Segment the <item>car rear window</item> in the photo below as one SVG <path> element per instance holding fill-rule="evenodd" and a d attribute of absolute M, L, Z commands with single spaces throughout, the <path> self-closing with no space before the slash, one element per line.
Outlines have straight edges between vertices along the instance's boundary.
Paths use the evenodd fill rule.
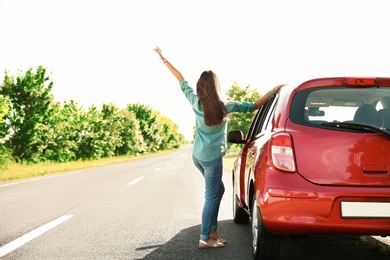
<path fill-rule="evenodd" d="M 329 86 L 331 87 L 312 88 L 300 91 L 294 96 L 290 112 L 290 118 L 293 123 L 315 127 L 325 127 L 321 123 L 330 122 L 342 122 L 368 124 L 390 130 L 390 87 L 370 87 L 362 88 L 340 87 Z"/>

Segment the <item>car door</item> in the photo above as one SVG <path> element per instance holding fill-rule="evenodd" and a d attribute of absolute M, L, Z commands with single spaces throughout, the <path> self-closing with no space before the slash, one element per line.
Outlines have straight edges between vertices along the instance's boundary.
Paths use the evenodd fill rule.
<path fill-rule="evenodd" d="M 238 156 L 236 163 L 234 172 L 233 177 L 234 190 L 236 191 L 236 195 L 238 198 L 239 203 L 242 208 L 249 210 L 249 205 L 246 201 L 246 190 L 245 185 L 246 181 L 245 176 L 247 162 L 248 150 L 251 146 L 252 141 L 251 140 L 252 135 L 253 137 L 253 132 L 257 127 L 259 121 L 258 119 L 260 115 L 260 109 L 254 118 L 248 131 L 246 138 L 246 143 Z"/>
<path fill-rule="evenodd" d="M 273 98 L 261 108 L 256 116 L 256 123 L 253 129 L 250 133 L 251 136 L 248 139 L 248 141 L 245 147 L 245 161 L 246 162 L 242 161 L 242 168 L 241 172 L 240 181 L 241 198 L 243 198 L 246 205 L 251 205 L 251 198 L 250 187 L 252 180 L 254 183 L 254 178 L 253 173 L 255 169 L 257 159 L 263 148 L 263 144 L 267 141 L 263 138 L 266 131 L 271 128 L 271 121 L 274 110 L 276 104 L 277 98 Z"/>

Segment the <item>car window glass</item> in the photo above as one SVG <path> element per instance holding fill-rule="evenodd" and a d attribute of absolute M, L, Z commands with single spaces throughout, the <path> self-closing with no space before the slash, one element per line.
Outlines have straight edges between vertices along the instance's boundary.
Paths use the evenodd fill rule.
<path fill-rule="evenodd" d="M 274 114 L 275 105 L 273 103 L 272 107 L 273 108 L 269 110 L 269 113 L 267 113 L 267 116 L 263 125 L 263 129 L 260 131 L 265 131 L 270 130 L 272 126 L 271 121 L 272 117 Z"/>
<path fill-rule="evenodd" d="M 253 135 L 254 137 L 254 132 L 259 122 L 259 118 L 261 114 L 264 107 L 263 105 L 258 111 L 255 116 L 248 131 L 246 138 L 246 140 L 249 140 Z"/>
<path fill-rule="evenodd" d="M 382 127 L 379 118 L 382 114 L 386 116 L 387 111 L 378 114 L 378 111 L 390 107 L 390 104 L 386 103 L 390 100 L 390 88 L 379 88 L 375 87 L 369 88 L 328 87 L 327 87 L 319 88 L 309 89 L 298 92 L 294 97 L 290 111 L 290 117 L 292 122 L 315 127 L 322 127 L 321 124 L 325 122 L 348 122 L 370 124 L 375 126 Z"/>
<path fill-rule="evenodd" d="M 270 125 L 270 124 L 273 112 L 276 102 L 277 98 L 275 97 L 274 97 L 265 104 L 264 103 L 263 108 L 260 115 L 258 119 L 258 124 L 257 124 L 253 134 L 255 136 L 264 131 L 271 126 Z"/>
<path fill-rule="evenodd" d="M 376 107 L 375 107 L 377 111 L 378 111 L 384 108 L 382 102 L 383 101 L 379 101 L 376 105 Z"/>

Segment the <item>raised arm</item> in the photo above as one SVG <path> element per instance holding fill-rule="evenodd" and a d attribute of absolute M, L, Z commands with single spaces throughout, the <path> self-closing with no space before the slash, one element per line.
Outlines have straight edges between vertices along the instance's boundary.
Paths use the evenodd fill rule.
<path fill-rule="evenodd" d="M 286 84 L 280 84 L 282 85 L 278 85 L 271 90 L 267 92 L 267 94 L 263 96 L 259 99 L 255 101 L 255 110 L 259 109 L 259 108 L 267 102 L 272 97 L 274 93 L 280 91 L 278 90 Z"/>
<path fill-rule="evenodd" d="M 154 50 L 157 52 L 160 58 L 170 71 L 178 80 L 180 82 L 184 80 L 184 78 L 180 72 L 163 56 L 160 48 L 158 47 L 157 46 Z"/>

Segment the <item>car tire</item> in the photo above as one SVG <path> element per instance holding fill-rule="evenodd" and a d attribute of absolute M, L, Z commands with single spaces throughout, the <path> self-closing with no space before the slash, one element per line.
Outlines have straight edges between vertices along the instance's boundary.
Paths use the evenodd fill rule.
<path fill-rule="evenodd" d="M 235 223 L 240 224 L 246 224 L 249 222 L 250 218 L 250 217 L 243 209 L 239 207 L 236 197 L 235 197 L 233 193 L 233 218 Z"/>
<path fill-rule="evenodd" d="M 254 259 L 277 259 L 279 254 L 280 245 L 281 237 L 270 233 L 265 227 L 263 221 L 261 213 L 254 195 L 252 206 L 252 213 L 251 211 L 252 223 L 251 227 L 252 229 L 252 250 Z"/>

